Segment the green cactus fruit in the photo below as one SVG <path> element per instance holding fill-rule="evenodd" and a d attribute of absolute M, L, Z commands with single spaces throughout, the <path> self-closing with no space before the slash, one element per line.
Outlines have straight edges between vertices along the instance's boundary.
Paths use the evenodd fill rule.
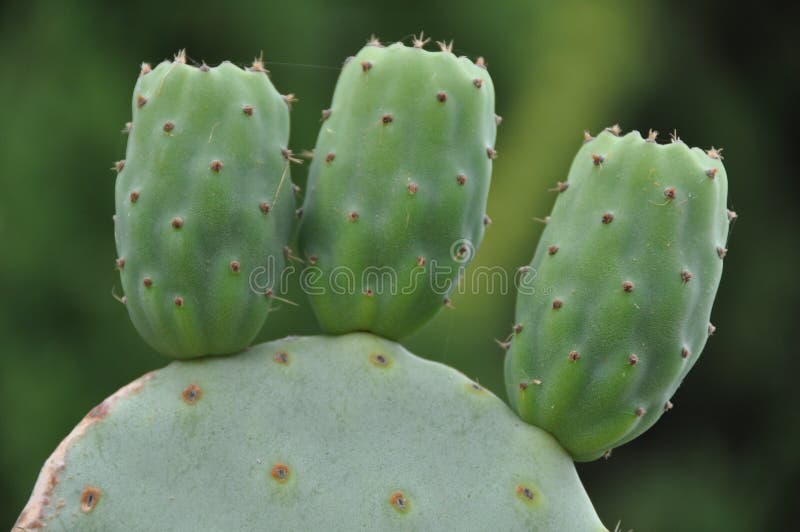
<path fill-rule="evenodd" d="M 444 45 L 442 52 L 425 51 L 419 39 L 412 48 L 399 43 L 384 47 L 374 43 L 366 46 L 344 66 L 336 87 L 331 108 L 323 112 L 323 122 L 314 153 L 300 227 L 300 246 L 309 263 L 302 280 L 320 324 L 328 332 L 370 331 L 393 340 L 408 335 L 431 318 L 444 306 L 460 272 L 473 256 L 488 222 L 485 211 L 490 179 L 496 132 L 493 85 L 482 59 L 474 63 L 464 57 L 458 58 Z"/>
<path fill-rule="evenodd" d="M 77 530 L 466 530 L 604 530 L 580 482 L 571 459 L 550 435 L 521 421 L 500 399 L 453 369 L 416 357 L 394 343 L 363 332 L 344 336 L 291 338 L 260 345 L 234 356 L 174 362 L 131 383 L 92 410 L 46 461 L 30 500 L 16 524 L 25 529 L 44 526 Z"/>
<path fill-rule="evenodd" d="M 574 161 L 566 183 L 558 183 L 559 196 L 518 295 L 516 313 L 517 325 L 505 363 L 505 382 L 512 407 L 527 421 L 552 433 L 577 461 L 590 461 L 643 433 L 672 407 L 671 397 L 697 359 L 712 331 L 709 317 L 721 274 L 730 219 L 736 215 L 726 210 L 727 178 L 718 150 L 691 149 L 676 138 L 672 144 L 657 145 L 654 131 L 644 140 L 637 131 L 620 137 L 617 125 L 593 139 L 588 134 Z"/>
<path fill-rule="evenodd" d="M 292 228 L 294 205 L 289 169 L 289 109 L 286 101 L 274 88 L 259 60 L 244 70 L 226 61 L 215 68 L 187 66 L 183 52 L 173 62 L 165 61 L 152 70 L 145 64 L 133 94 L 133 115 L 125 160 L 117 164 L 115 233 L 118 255 L 117 262 L 129 315 L 140 334 L 157 351 L 178 358 L 231 353 L 246 347 L 263 325 L 273 300 L 271 277 L 284 266 L 284 250 Z"/>

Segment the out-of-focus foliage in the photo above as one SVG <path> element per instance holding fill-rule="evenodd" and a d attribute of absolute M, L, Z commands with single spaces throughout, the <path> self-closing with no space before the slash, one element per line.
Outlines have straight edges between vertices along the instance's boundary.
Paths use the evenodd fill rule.
<path fill-rule="evenodd" d="M 191 59 L 214 64 L 226 58 L 243 64 L 262 51 L 277 88 L 300 97 L 292 112 L 292 148 L 297 151 L 314 146 L 321 109 L 328 106 L 341 62 L 374 33 L 387 40 L 407 39 L 422 28 L 436 39 L 455 39 L 455 52 L 486 57 L 497 89 L 498 113 L 503 115 L 489 209 L 493 222 L 473 266 L 498 266 L 510 272 L 529 261 L 541 228 L 532 218 L 546 216 L 555 197 L 546 190 L 565 176 L 584 129 L 596 131 L 619 120 L 624 129 L 659 129 L 663 140 L 674 127 L 689 145 L 724 147 L 733 208 L 741 215 L 732 232 L 721 288 L 712 318 L 719 329 L 674 401 L 676 407 L 645 435 L 615 452 L 610 460 L 581 465 L 579 470 L 605 524 L 638 530 L 785 530 L 794 506 L 791 480 L 800 474 L 795 348 L 790 335 L 798 303 L 797 187 L 792 128 L 796 122 L 800 67 L 793 11 L 738 9 L 720 0 L 667 2 L 550 0 L 487 3 L 474 0 L 412 0 L 392 3 L 316 0 L 250 3 L 197 1 L 116 3 L 85 0 L 81 2 L 9 2 L 0 7 L 0 244 L 0 492 L 0 523 L 11 525 L 24 504 L 43 460 L 86 411 L 129 380 L 168 361 L 145 346 L 111 293 L 119 284 L 114 267 L 112 161 L 123 157 L 126 139 L 118 133 L 130 116 L 130 95 L 141 61 L 157 62 L 185 46 Z M 503 294 L 468 288 L 448 310 L 404 343 L 417 354 L 452 364 L 501 395 L 502 353 L 493 340 L 505 336 L 513 321 L 513 291 Z M 285 307 L 271 316 L 260 339 L 318 332 L 303 296 L 296 288 L 287 296 L 302 305 Z M 294 168 L 297 181 L 305 182 L 305 168 Z"/>

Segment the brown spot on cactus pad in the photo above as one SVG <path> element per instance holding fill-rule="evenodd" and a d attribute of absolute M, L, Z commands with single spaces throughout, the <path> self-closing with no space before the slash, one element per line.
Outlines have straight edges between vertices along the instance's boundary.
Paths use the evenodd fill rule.
<path fill-rule="evenodd" d="M 533 502 L 535 498 L 535 494 L 533 490 L 527 486 L 523 485 L 518 485 L 516 488 L 516 492 L 517 496 L 525 502 L 529 503 Z"/>
<path fill-rule="evenodd" d="M 622 287 L 624 292 L 629 293 L 633 291 L 634 289 L 634 283 L 626 280 L 622 283 Z"/>
<path fill-rule="evenodd" d="M 386 367 L 389 365 L 390 359 L 385 355 L 381 353 L 373 353 L 369 355 L 369 361 L 374 365 L 380 367 Z"/>
<path fill-rule="evenodd" d="M 282 463 L 277 463 L 272 467 L 271 471 L 271 475 L 273 479 L 280 483 L 286 482 L 289 478 L 290 474 L 290 470 L 288 466 Z"/>
<path fill-rule="evenodd" d="M 389 499 L 390 504 L 396 509 L 401 512 L 406 512 L 409 507 L 409 502 L 405 494 L 401 491 L 397 491 L 392 493 Z"/>
<path fill-rule="evenodd" d="M 97 487 L 90 485 L 88 485 L 81 494 L 80 503 L 81 512 L 88 513 L 92 511 L 96 506 L 100 499 L 101 493 Z"/>
<path fill-rule="evenodd" d="M 184 389 L 182 393 L 182 400 L 188 404 L 193 405 L 197 403 L 201 399 L 203 392 L 199 385 L 193 383 L 189 385 Z"/>

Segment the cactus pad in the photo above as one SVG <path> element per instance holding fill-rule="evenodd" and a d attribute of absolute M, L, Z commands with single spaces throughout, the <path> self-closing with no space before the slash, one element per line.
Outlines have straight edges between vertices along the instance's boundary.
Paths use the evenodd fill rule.
<path fill-rule="evenodd" d="M 132 382 L 91 411 L 46 462 L 33 493 L 16 526 L 26 528 L 42 526 L 79 530 L 356 530 L 604 530 L 581 485 L 570 458 L 550 435 L 519 420 L 497 397 L 453 369 L 418 358 L 394 343 L 362 332 L 341 337 L 291 338 L 260 345 L 232 357 L 179 361 Z"/>
<path fill-rule="evenodd" d="M 506 361 L 506 382 L 511 404 L 523 419 L 552 433 L 576 460 L 591 460 L 645 432 L 672 405 L 670 399 L 696 360 L 713 330 L 709 320 L 725 257 L 730 214 L 726 209 L 727 177 L 717 150 L 690 149 L 680 140 L 664 145 L 656 144 L 653 133 L 645 140 L 636 131 L 619 138 L 617 128 L 611 128 L 593 140 L 590 136 L 575 158 L 566 183 L 559 183 L 559 195 L 528 272 L 536 277 L 531 290 L 518 296 L 516 315 L 519 331 L 514 335 Z"/>
<path fill-rule="evenodd" d="M 119 258 L 117 262 L 127 308 L 137 330 L 149 344 L 166 355 L 182 358 L 235 352 L 247 346 L 263 325 L 272 302 L 268 275 L 283 268 L 283 250 L 290 235 L 294 206 L 288 167 L 289 112 L 285 101 L 272 85 L 259 62 L 246 71 L 226 62 L 214 68 L 188 66 L 180 53 L 174 62 L 163 62 L 152 70 L 145 66 L 135 88 L 126 159 L 117 164 L 115 233 Z"/>
<path fill-rule="evenodd" d="M 315 313 L 326 332 L 370 331 L 389 338 L 405 337 L 427 321 L 443 307 L 458 275 L 474 254 L 484 232 L 486 201 L 489 187 L 496 132 L 493 84 L 483 63 L 455 57 L 448 49 L 435 53 L 423 49 L 419 40 L 413 48 L 397 43 L 387 47 L 369 44 L 344 66 L 336 87 L 331 108 L 323 112 L 323 120 L 312 162 L 300 230 L 300 246 L 310 266 L 306 285 Z"/>

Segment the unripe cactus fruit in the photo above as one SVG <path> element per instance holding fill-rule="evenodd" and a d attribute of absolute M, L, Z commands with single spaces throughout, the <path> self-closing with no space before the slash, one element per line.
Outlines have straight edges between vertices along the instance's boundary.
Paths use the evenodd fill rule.
<path fill-rule="evenodd" d="M 717 150 L 690 149 L 679 140 L 667 145 L 656 145 L 654 133 L 645 140 L 636 131 L 619 138 L 614 128 L 586 141 L 572 164 L 567 186 L 562 188 L 527 274 L 536 279 L 517 298 L 516 321 L 523 329 L 513 337 L 505 365 L 505 379 L 511 404 L 523 419 L 552 433 L 577 461 L 591 460 L 647 431 L 671 405 L 671 398 L 702 350 L 710 333 L 709 317 L 722 270 L 729 225 L 726 173 Z"/>
<path fill-rule="evenodd" d="M 580 483 L 571 459 L 548 433 L 524 423 L 494 395 L 449 367 L 418 358 L 396 344 L 368 334 L 358 333 L 340 337 L 293 338 L 260 345 L 236 356 L 177 362 L 132 382 L 91 411 L 48 459 L 16 526 L 27 529 L 46 526 L 76 530 L 357 530 L 605 530 Z"/>
<path fill-rule="evenodd" d="M 419 39 L 413 47 L 368 45 L 344 66 L 336 87 L 331 108 L 325 111 L 311 166 L 300 231 L 300 247 L 315 273 L 306 277 L 306 290 L 322 327 L 329 332 L 370 331 L 389 338 L 405 337 L 427 321 L 443 307 L 459 271 L 467 265 L 482 238 L 496 133 L 493 84 L 486 69 L 464 57 L 458 58 L 447 49 L 440 52 L 425 51 Z"/>
<path fill-rule="evenodd" d="M 226 62 L 215 68 L 187 66 L 182 53 L 172 62 L 163 62 L 154 69 L 144 68 L 133 93 L 133 117 L 124 164 L 117 166 L 115 233 L 119 258 L 117 262 L 130 318 L 144 339 L 159 352 L 178 358 L 231 353 L 246 347 L 263 325 L 273 298 L 267 297 L 269 272 L 279 271 L 284 263 L 283 250 L 290 236 L 294 208 L 287 156 L 289 113 L 287 104 L 271 83 L 259 61 L 246 71 Z"/>

